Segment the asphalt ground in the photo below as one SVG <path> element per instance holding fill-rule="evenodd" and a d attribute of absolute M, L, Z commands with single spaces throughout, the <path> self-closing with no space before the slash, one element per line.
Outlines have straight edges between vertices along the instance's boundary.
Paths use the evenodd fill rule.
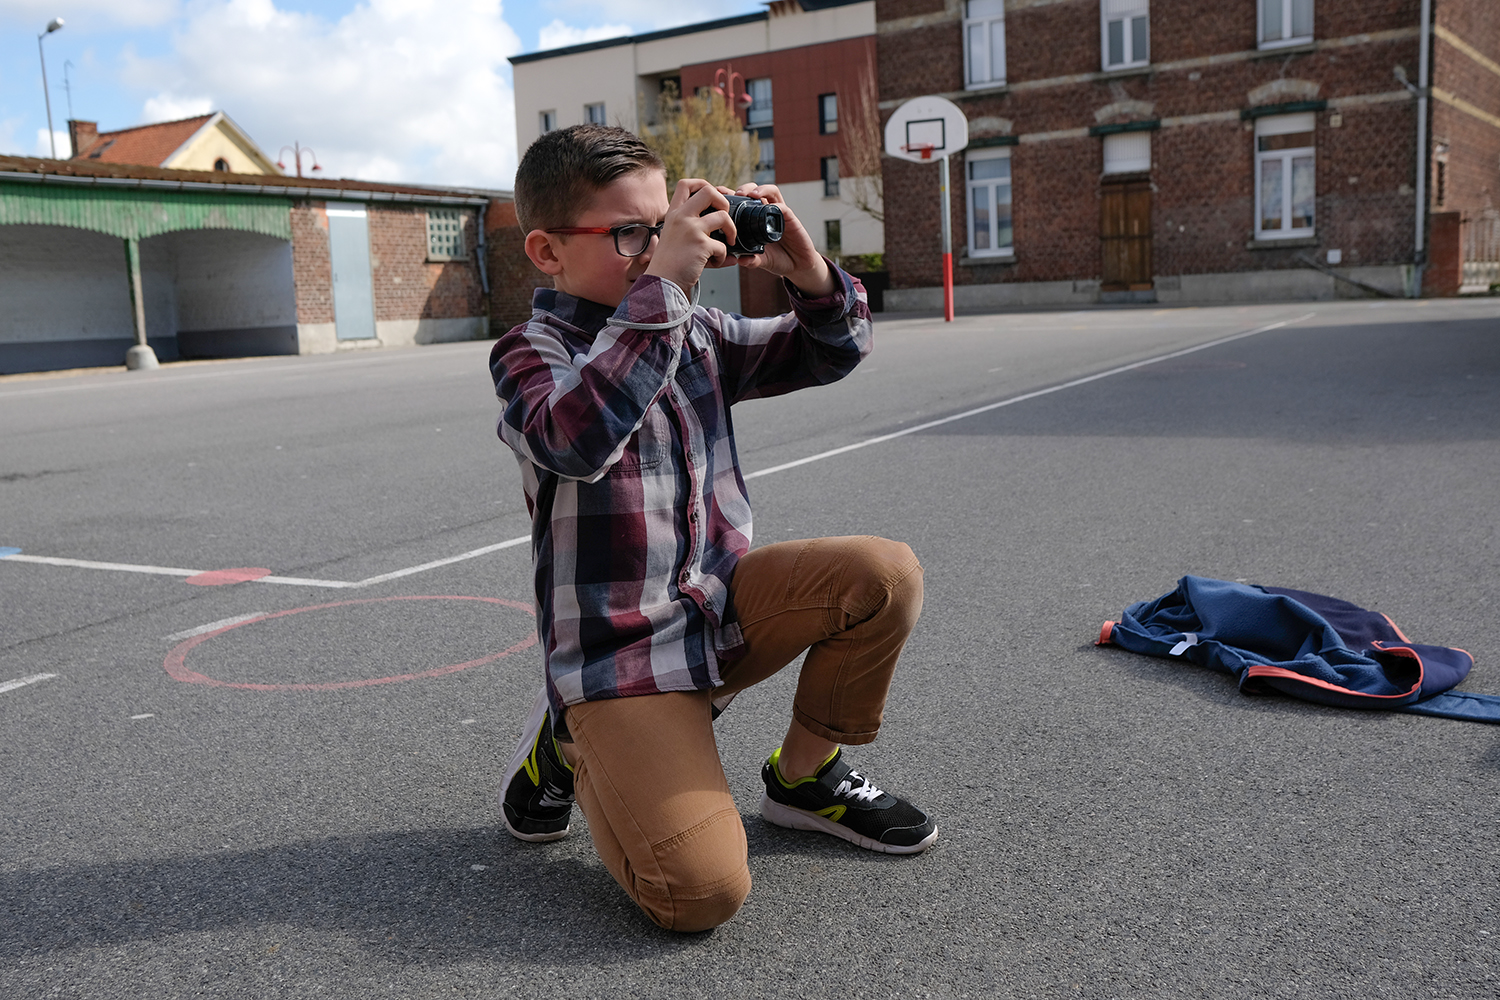
<path fill-rule="evenodd" d="M 762 997 L 1491 997 L 1500 995 L 1500 727 L 1239 695 L 1231 677 L 1092 644 L 1102 622 L 1192 573 L 1325 592 L 1390 614 L 1416 641 L 1466 647 L 1478 663 L 1462 689 L 1499 694 L 1500 302 L 1484 300 L 1083 311 L 879 320 L 876 354 L 843 384 L 736 408 L 742 464 L 755 473 L 894 433 L 900 435 L 752 479 L 757 543 L 826 534 L 877 533 L 909 542 L 926 566 L 926 608 L 900 666 L 880 740 L 850 753 L 865 774 L 935 812 L 942 835 L 926 855 L 896 859 L 760 821 L 758 767 L 786 724 L 793 670 L 741 696 L 717 725 L 722 757 L 748 831 L 755 888 L 740 915 L 711 934 L 673 936 L 641 917 L 594 857 L 580 813 L 571 838 L 548 846 L 516 843 L 500 827 L 494 793 L 539 678 L 524 544 L 357 587 L 256 582 L 194 587 L 181 574 L 250 566 L 326 584 L 361 582 L 522 536 L 529 530 L 514 460 L 496 440 L 485 344 L 172 366 L 157 372 L 0 379 L 0 544 L 30 556 L 181 570 L 177 575 L 0 559 L 0 996 L 11 997 Z"/>

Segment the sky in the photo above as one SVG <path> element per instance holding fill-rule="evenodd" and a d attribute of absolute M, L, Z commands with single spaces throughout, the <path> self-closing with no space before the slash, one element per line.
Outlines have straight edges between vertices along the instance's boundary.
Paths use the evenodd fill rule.
<path fill-rule="evenodd" d="M 223 110 L 275 160 L 282 148 L 297 142 L 312 149 L 323 170 L 315 176 L 509 189 L 517 161 L 510 55 L 758 11 L 760 0 L 697 0 L 692 5 L 633 0 L 0 0 L 0 154 L 50 156 L 37 37 L 56 16 L 66 25 L 43 40 L 57 154 L 68 157 L 67 119 L 96 120 L 101 131 Z M 283 158 L 292 173 L 291 151 Z"/>

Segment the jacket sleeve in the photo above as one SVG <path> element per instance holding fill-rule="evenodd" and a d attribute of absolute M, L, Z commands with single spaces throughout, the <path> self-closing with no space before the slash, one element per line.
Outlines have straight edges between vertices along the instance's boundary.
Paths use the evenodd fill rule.
<path fill-rule="evenodd" d="M 595 482 L 621 457 L 655 399 L 673 379 L 693 310 L 687 298 L 675 284 L 648 275 L 639 279 L 606 325 L 597 333 L 587 351 L 575 356 L 544 312 L 499 338 L 491 354 L 491 371 L 504 408 L 497 428 L 500 439 L 538 467 L 566 478 Z"/>
<path fill-rule="evenodd" d="M 809 386 L 835 382 L 849 373 L 872 349 L 873 328 L 865 292 L 859 281 L 829 262 L 829 266 L 839 285 L 831 294 L 817 298 L 804 297 L 791 283 L 786 283 L 793 311 L 779 317 L 756 319 L 724 314 L 716 315 L 726 390 L 731 402 L 781 394 Z"/>

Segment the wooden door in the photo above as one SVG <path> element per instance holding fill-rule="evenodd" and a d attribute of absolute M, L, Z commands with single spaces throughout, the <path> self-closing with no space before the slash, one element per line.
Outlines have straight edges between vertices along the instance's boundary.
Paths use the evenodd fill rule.
<path fill-rule="evenodd" d="M 1151 184 L 1148 178 L 1128 181 L 1105 183 L 1101 193 L 1101 237 L 1103 256 L 1103 270 L 1102 291 L 1144 291 L 1152 288 L 1152 203 Z"/>

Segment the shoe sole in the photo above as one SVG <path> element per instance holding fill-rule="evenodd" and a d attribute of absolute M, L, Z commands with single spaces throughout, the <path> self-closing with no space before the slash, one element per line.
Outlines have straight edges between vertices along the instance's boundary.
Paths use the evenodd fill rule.
<path fill-rule="evenodd" d="M 782 804 L 763 794 L 761 812 L 764 819 L 772 824 L 786 828 L 825 833 L 841 838 L 867 850 L 891 854 L 916 854 L 927 850 L 937 838 L 938 832 L 936 827 L 928 836 L 916 844 L 907 846 L 887 844 L 865 836 L 815 813 Z"/>
<path fill-rule="evenodd" d="M 534 745 L 544 716 L 549 706 L 545 684 L 531 708 L 516 749 L 505 771 L 506 777 L 500 788 L 499 801 L 502 822 L 509 833 L 518 840 L 535 843 L 556 841 L 565 838 L 571 830 L 571 823 L 560 831 L 541 833 L 525 833 L 512 826 L 504 808 L 505 793 L 516 774 L 524 769 L 524 764 Z"/>

